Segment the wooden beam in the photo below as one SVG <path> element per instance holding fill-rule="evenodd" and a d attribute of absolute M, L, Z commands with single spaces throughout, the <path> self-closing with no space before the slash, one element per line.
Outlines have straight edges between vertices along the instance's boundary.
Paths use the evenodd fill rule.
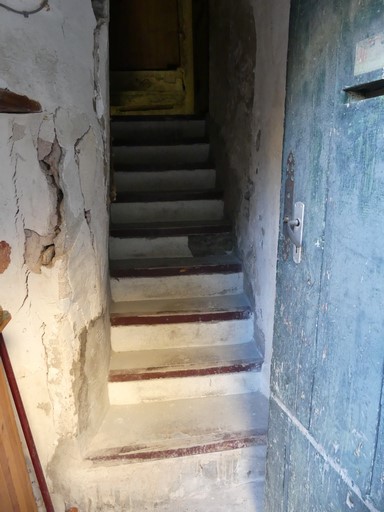
<path fill-rule="evenodd" d="M 40 103 L 25 96 L 12 92 L 7 89 L 0 89 L 0 113 L 32 113 L 41 112 L 42 110 Z"/>

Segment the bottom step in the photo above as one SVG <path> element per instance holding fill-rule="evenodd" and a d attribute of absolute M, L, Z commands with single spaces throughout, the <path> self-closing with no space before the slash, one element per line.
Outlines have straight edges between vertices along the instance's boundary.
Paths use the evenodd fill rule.
<path fill-rule="evenodd" d="M 263 512 L 266 446 L 260 445 L 212 453 L 203 453 L 195 455 L 157 460 L 138 461 L 127 463 L 123 460 L 97 461 L 83 460 L 67 441 L 60 449 L 60 466 L 56 470 L 65 498 L 66 507 L 75 506 L 80 510 L 90 512 L 102 511 L 127 512 Z"/>
<path fill-rule="evenodd" d="M 111 406 L 98 433 L 92 440 L 86 457 L 94 462 L 111 461 L 141 461 L 163 459 L 223 451 L 266 444 L 268 400 L 258 392 L 249 394 L 202 398 L 140 404 L 127 406 Z"/>

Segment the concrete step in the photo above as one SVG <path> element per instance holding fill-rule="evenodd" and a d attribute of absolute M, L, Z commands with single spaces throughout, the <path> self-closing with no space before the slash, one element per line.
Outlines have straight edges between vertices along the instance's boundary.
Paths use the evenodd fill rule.
<path fill-rule="evenodd" d="M 187 142 L 192 139 L 203 139 L 207 137 L 206 123 L 205 119 L 180 117 L 171 117 L 145 118 L 141 117 L 131 118 L 124 117 L 122 118 L 113 118 L 111 122 L 111 132 L 113 144 L 123 141 L 128 144 L 156 143 L 160 144 L 168 142 Z"/>
<path fill-rule="evenodd" d="M 132 351 L 113 353 L 111 357 L 108 386 L 110 403 L 114 405 L 132 404 L 151 401 L 162 401 L 210 396 L 216 396 L 254 392 L 258 389 L 259 381 L 257 372 L 261 370 L 262 358 L 253 341 L 245 344 L 205 347 L 195 347 L 172 349 L 158 349 L 150 351 Z"/>
<path fill-rule="evenodd" d="M 112 304 L 111 311 L 111 342 L 113 351 L 144 350 L 236 344 L 246 343 L 253 339 L 253 319 L 247 299 L 242 295 L 237 296 L 195 299 L 170 300 L 165 304 L 158 300 L 150 301 L 140 301 L 133 303 Z"/>
<path fill-rule="evenodd" d="M 122 222 L 118 223 L 112 223 L 110 230 L 112 237 L 129 238 L 135 238 L 142 237 L 146 238 L 200 235 L 225 234 L 232 232 L 232 226 L 230 222 L 224 219 L 220 220 L 205 219 L 198 221 L 181 221 L 173 219 L 174 220 L 164 222 L 160 221 L 143 223 Z"/>
<path fill-rule="evenodd" d="M 114 178 L 115 185 L 118 192 L 139 191 L 171 190 L 204 189 L 212 189 L 215 187 L 216 173 L 215 169 L 206 168 L 208 169 L 188 169 L 166 170 L 161 169 L 156 171 L 146 170 L 135 170 L 124 172 L 114 172 Z"/>
<path fill-rule="evenodd" d="M 60 481 L 66 493 L 68 503 L 75 503 L 80 510 L 127 512 L 259 512 L 263 512 L 263 500 L 266 448 L 264 435 L 243 437 L 240 433 L 228 443 L 221 442 L 209 444 L 196 437 L 195 448 L 189 450 L 196 455 L 178 456 L 182 451 L 169 448 L 167 452 L 157 452 L 162 458 L 114 458 L 114 452 L 109 460 L 107 451 L 103 458 L 103 449 L 97 450 L 101 445 L 95 445 L 95 458 L 85 459 L 67 442 L 57 449 L 58 455 L 66 461 L 60 474 Z M 109 425 L 117 435 L 122 430 L 129 432 L 135 424 L 135 406 L 125 414 L 125 406 L 121 414 L 117 411 L 116 422 L 112 422 L 112 411 L 107 416 L 97 439 L 110 438 Z M 157 418 L 171 418 L 170 410 L 153 415 L 151 422 L 157 428 Z M 124 446 L 118 445 L 117 452 L 124 454 Z M 183 438 L 183 430 L 179 428 L 180 434 L 175 433 L 179 438 Z M 255 408 L 254 397 L 249 405 Z M 208 410 L 205 417 L 213 417 Z M 84 481 L 88 491 L 84 493 Z M 236 407 L 232 414 L 236 418 Z"/>
<path fill-rule="evenodd" d="M 224 213 L 224 204 L 222 198 L 222 193 L 218 191 L 202 190 L 204 191 L 173 191 L 122 193 L 118 193 L 117 197 L 117 201 L 111 204 L 111 219 L 112 223 L 132 222 L 156 222 L 159 218 L 164 222 L 176 219 L 179 221 L 192 221 L 208 219 L 217 220 L 223 219 Z"/>
<path fill-rule="evenodd" d="M 111 262 L 110 268 L 111 280 L 111 290 L 112 300 L 116 302 L 121 301 L 168 298 L 204 297 L 218 295 L 232 295 L 243 292 L 243 275 L 240 261 L 234 256 L 221 256 L 223 257 L 193 258 L 169 258 L 149 259 L 141 263 L 137 260 L 120 260 Z"/>
<path fill-rule="evenodd" d="M 88 447 L 84 457 L 68 442 L 58 449 L 58 455 L 67 461 L 60 476 L 68 495 L 68 502 L 76 504 L 80 510 L 110 510 L 138 512 L 205 512 L 209 510 L 216 512 L 262 512 L 265 469 L 266 439 L 268 400 L 258 393 L 244 395 L 215 397 L 110 407 L 99 430 Z M 84 477 L 87 481 L 87 494 L 84 494 Z"/>
<path fill-rule="evenodd" d="M 238 343 L 244 343 L 250 341 L 253 336 L 253 317 L 243 319 L 238 319 L 218 321 L 209 321 L 162 324 L 146 324 L 111 326 L 111 344 L 114 351 L 163 349 L 181 347 L 204 346 L 220 345 Z"/>
<path fill-rule="evenodd" d="M 267 399 L 257 392 L 242 395 L 214 396 L 184 400 L 157 402 L 120 406 L 111 406 L 98 432 L 89 446 L 86 457 L 93 461 L 144 461 L 184 457 L 188 455 L 204 454 L 232 450 L 252 445 L 265 446 L 268 415 L 268 406 Z"/>
<path fill-rule="evenodd" d="M 252 312 L 250 304 L 247 298 L 243 293 L 238 295 L 228 296 L 202 297 L 183 299 L 165 299 L 116 302 L 111 304 L 110 311 L 111 326 L 158 325 L 203 322 L 216 322 L 248 319 L 252 317 Z"/>
<path fill-rule="evenodd" d="M 167 236 L 150 236 L 147 231 L 147 236 L 136 237 L 135 234 L 141 235 L 137 231 L 137 224 L 133 230 L 128 226 L 115 226 L 113 231 L 121 236 L 112 236 L 109 240 L 109 248 L 110 260 L 133 258 L 147 258 L 160 257 L 164 258 L 183 257 L 218 255 L 224 255 L 232 252 L 234 243 L 231 231 L 208 234 L 198 234 Z M 141 229 L 141 233 L 145 231 Z"/>
<path fill-rule="evenodd" d="M 240 259 L 234 255 L 227 255 L 223 256 L 209 256 L 197 258 L 188 258 L 183 257 L 175 258 L 148 258 L 144 259 L 140 258 L 120 260 L 114 260 L 110 262 L 110 274 L 113 278 L 136 277 L 154 277 L 177 276 L 208 274 L 220 273 L 219 274 L 242 272 L 242 265 Z"/>
<path fill-rule="evenodd" d="M 223 192 L 215 189 L 205 189 L 201 190 L 197 189 L 189 189 L 187 190 L 161 190 L 125 191 L 127 192 L 117 191 L 116 203 L 142 203 L 175 202 L 180 202 L 184 201 L 187 202 L 195 200 L 203 201 L 214 200 L 221 200 L 223 197 Z"/>
<path fill-rule="evenodd" d="M 131 166 L 138 165 L 160 165 L 181 166 L 185 163 L 196 165 L 209 163 L 210 155 L 209 143 L 200 142 L 202 143 L 188 144 L 159 145 L 123 146 L 114 146 L 112 149 L 113 162 L 116 169 L 120 169 L 123 166 L 127 165 Z"/>
<path fill-rule="evenodd" d="M 127 225 L 126 229 L 115 226 L 115 233 L 118 231 L 119 236 L 113 236 L 109 238 L 109 253 L 110 261 L 122 259 L 135 258 L 172 257 L 192 257 L 193 255 L 189 247 L 189 236 L 155 237 L 138 237 L 122 236 L 131 232 Z"/>

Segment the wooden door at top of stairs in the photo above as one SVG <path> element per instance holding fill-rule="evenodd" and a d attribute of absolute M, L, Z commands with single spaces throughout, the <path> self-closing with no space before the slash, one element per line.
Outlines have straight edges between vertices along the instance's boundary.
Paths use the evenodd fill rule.
<path fill-rule="evenodd" d="M 113 0 L 111 4 L 110 41 L 110 55 L 111 111 L 112 115 L 141 115 L 194 114 L 194 76 L 193 63 L 192 0 L 131 0 L 127 2 L 123 0 Z"/>
<path fill-rule="evenodd" d="M 384 242 L 383 229 L 384 207 L 384 102 L 383 92 L 384 44 L 384 5 L 382 0 L 352 0 L 336 2 L 332 0 L 294 0 L 291 7 L 281 209 L 281 226 L 277 278 L 277 295 L 271 383 L 272 387 L 267 474 L 267 511 L 369 512 L 384 511 L 384 374 L 383 312 L 384 308 Z M 302 263 L 294 263 L 292 255 L 293 245 L 286 236 L 283 217 L 295 219 L 294 202 L 303 202 L 305 206 Z"/>

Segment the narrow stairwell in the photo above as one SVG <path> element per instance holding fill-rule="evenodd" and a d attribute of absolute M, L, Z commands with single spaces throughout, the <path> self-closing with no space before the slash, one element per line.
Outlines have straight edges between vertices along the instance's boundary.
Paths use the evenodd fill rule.
<path fill-rule="evenodd" d="M 108 383 L 110 408 L 99 431 L 91 443 L 87 457 L 94 465 L 110 463 L 125 465 L 129 464 L 146 465 L 148 476 L 143 482 L 143 494 L 153 500 L 153 509 L 172 512 L 193 511 L 261 511 L 267 414 L 266 401 L 259 392 L 259 372 L 263 361 L 254 339 L 252 308 L 244 292 L 242 265 L 235 253 L 231 224 L 225 217 L 222 192 L 216 188 L 216 173 L 211 162 L 205 119 L 175 118 L 115 118 L 111 125 L 116 199 L 111 208 L 110 253 L 111 303 L 111 335 L 112 353 Z M 155 479 L 155 465 L 167 459 L 173 459 L 174 482 L 171 489 L 153 490 L 162 483 Z M 129 510 L 153 510 L 132 506 Z M 196 470 L 196 464 L 211 470 Z M 169 502 L 163 501 L 169 490 Z"/>

